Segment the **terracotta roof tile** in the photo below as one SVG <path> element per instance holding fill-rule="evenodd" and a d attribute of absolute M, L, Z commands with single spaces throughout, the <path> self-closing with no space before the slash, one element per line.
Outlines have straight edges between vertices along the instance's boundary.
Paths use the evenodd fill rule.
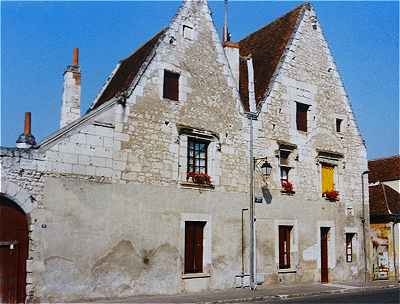
<path fill-rule="evenodd" d="M 147 42 L 139 48 L 131 55 L 125 59 L 120 61 L 120 65 L 116 72 L 113 76 L 111 80 L 107 85 L 105 89 L 94 105 L 90 110 L 97 108 L 97 107 L 128 89 L 143 64 L 152 51 L 165 30 L 162 30 L 155 35 Z"/>
<path fill-rule="evenodd" d="M 370 186 L 369 189 L 369 196 L 370 216 L 387 216 L 390 214 L 386 205 L 385 200 L 385 196 L 383 191 L 385 190 L 387 200 L 387 204 L 392 214 L 400 215 L 400 193 L 399 193 L 390 187 L 386 185 L 382 186 L 380 183 L 380 185 Z"/>
<path fill-rule="evenodd" d="M 370 172 L 368 176 L 370 184 L 371 183 L 387 181 L 400 180 L 400 155 L 392 157 L 374 160 L 368 161 L 368 168 Z"/>
<path fill-rule="evenodd" d="M 253 59 L 255 94 L 256 104 L 259 104 L 265 94 L 276 68 L 295 29 L 299 17 L 303 10 L 308 7 L 308 4 L 303 4 L 290 12 L 257 31 L 251 34 L 239 42 L 240 48 L 240 55 L 244 57 L 251 55 Z M 245 108 L 249 107 L 248 84 L 246 60 L 241 60 L 240 63 L 240 75 L 239 85 L 241 97 Z"/>

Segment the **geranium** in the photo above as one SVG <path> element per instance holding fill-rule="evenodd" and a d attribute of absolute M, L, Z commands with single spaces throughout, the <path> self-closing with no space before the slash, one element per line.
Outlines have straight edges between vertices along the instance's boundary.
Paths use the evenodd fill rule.
<path fill-rule="evenodd" d="M 211 185 L 211 177 L 205 173 L 189 172 L 187 174 L 187 178 L 191 178 L 193 183 L 200 184 Z"/>
<path fill-rule="evenodd" d="M 328 200 L 333 201 L 337 201 L 339 197 L 339 192 L 337 191 L 328 191 L 324 193 L 324 195 Z"/>
<path fill-rule="evenodd" d="M 292 193 L 293 191 L 293 184 L 290 182 L 286 180 L 283 180 L 281 183 L 282 187 L 285 192 Z"/>

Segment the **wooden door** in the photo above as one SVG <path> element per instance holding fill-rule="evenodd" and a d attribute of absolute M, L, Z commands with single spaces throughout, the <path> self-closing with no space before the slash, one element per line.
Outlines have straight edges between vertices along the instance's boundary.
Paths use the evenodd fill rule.
<path fill-rule="evenodd" d="M 26 215 L 19 207 L 7 199 L 0 196 L 0 303 L 24 303 L 26 294 L 26 262 L 28 255 L 28 228 Z"/>
<path fill-rule="evenodd" d="M 329 229 L 331 228 L 326 227 L 322 227 L 320 228 L 321 248 L 321 283 L 327 283 L 329 282 L 328 263 L 328 239 Z"/>
<path fill-rule="evenodd" d="M 192 222 L 187 221 L 185 224 L 185 266 L 184 264 L 185 273 L 199 273 L 203 272 L 203 230 L 206 223 L 204 222 Z"/>

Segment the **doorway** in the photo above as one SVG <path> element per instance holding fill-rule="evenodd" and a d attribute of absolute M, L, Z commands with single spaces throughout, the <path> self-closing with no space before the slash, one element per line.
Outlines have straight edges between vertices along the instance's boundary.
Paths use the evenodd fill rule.
<path fill-rule="evenodd" d="M 26 261 L 28 257 L 28 227 L 27 216 L 21 208 L 10 200 L 0 195 L 0 303 L 24 303 L 26 295 Z"/>
<path fill-rule="evenodd" d="M 320 227 L 320 231 L 321 249 L 321 283 L 328 283 L 329 281 L 328 259 L 328 239 L 330 228 L 328 227 Z"/>

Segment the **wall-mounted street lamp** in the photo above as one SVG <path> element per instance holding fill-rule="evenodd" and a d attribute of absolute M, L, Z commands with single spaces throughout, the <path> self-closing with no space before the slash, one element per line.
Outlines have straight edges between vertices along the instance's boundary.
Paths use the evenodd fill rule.
<path fill-rule="evenodd" d="M 270 163 L 265 159 L 265 162 L 261 165 L 261 169 L 263 176 L 268 177 L 270 176 L 272 171 L 272 167 Z"/>

